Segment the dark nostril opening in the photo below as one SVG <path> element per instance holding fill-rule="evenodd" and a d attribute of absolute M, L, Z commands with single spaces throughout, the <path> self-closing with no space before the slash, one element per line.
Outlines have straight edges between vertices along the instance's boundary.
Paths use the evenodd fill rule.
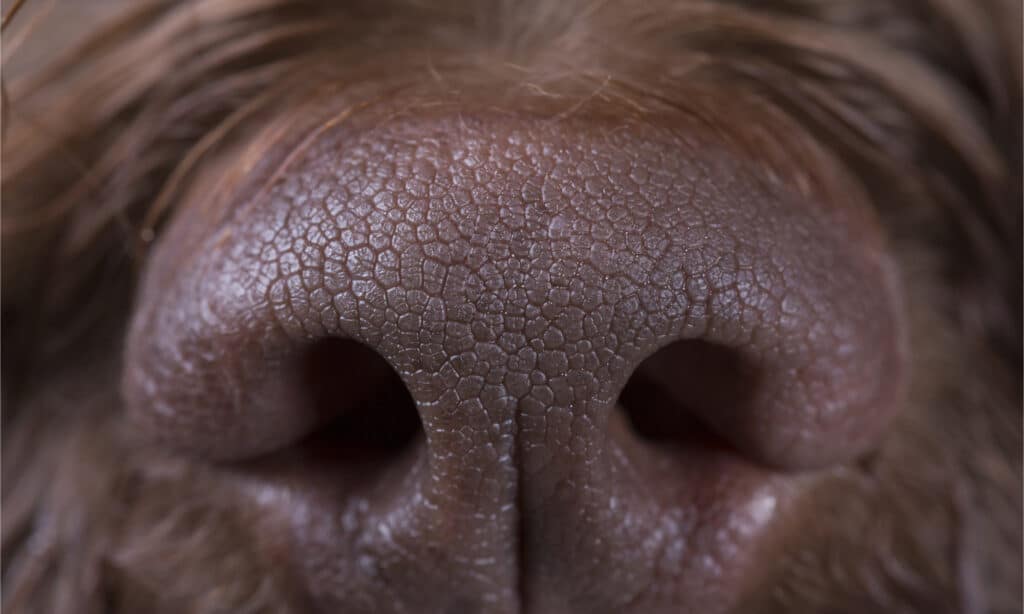
<path fill-rule="evenodd" d="M 737 351 L 731 348 L 702 340 L 685 340 L 671 343 L 643 361 L 635 370 L 620 393 L 619 406 L 626 414 L 635 431 L 644 438 L 656 441 L 679 441 L 708 434 L 698 417 L 714 411 L 728 411 L 742 405 L 750 398 L 757 383 L 757 373 Z"/>
<path fill-rule="evenodd" d="M 325 456 L 336 459 L 367 459 L 396 454 L 409 445 L 423 429 L 414 401 L 400 377 L 382 356 L 362 343 L 348 339 L 328 338 L 314 343 L 305 350 L 299 362 L 302 402 L 308 404 L 322 420 L 322 425 L 297 444 L 302 451 L 318 457 Z"/>

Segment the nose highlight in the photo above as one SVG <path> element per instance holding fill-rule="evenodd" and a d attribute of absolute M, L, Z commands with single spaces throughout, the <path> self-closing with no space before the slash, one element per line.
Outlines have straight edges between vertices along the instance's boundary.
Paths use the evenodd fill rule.
<path fill-rule="evenodd" d="M 339 608 L 347 590 L 369 596 L 366 611 L 397 611 L 416 603 L 439 610 L 459 604 L 509 611 L 619 611 L 631 604 L 659 609 L 689 591 L 702 596 L 692 611 L 718 611 L 723 566 L 745 560 L 744 535 L 771 513 L 744 520 L 745 509 L 776 509 L 771 468 L 802 469 L 847 460 L 875 442 L 902 391 L 899 313 L 869 224 L 834 223 L 860 216 L 799 194 L 765 177 L 715 141 L 634 123 L 612 130 L 593 119 L 554 123 L 484 113 L 391 118 L 329 131 L 300 157 L 262 201 L 241 203 L 248 213 L 199 243 L 205 247 L 186 258 L 174 251 L 196 224 L 173 225 L 154 257 L 128 341 L 124 393 L 128 415 L 139 431 L 178 450 L 216 459 L 248 459 L 313 440 L 317 449 L 361 449 L 377 457 L 419 455 L 399 482 L 343 495 L 317 477 L 314 499 L 334 505 L 328 531 L 294 528 L 297 542 L 333 561 L 317 593 Z M 659 574 L 686 577 L 664 595 L 649 592 Z"/>

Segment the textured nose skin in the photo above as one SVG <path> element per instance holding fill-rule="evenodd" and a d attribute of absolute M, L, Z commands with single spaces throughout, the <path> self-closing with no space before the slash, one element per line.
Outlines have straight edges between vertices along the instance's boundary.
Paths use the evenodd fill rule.
<path fill-rule="evenodd" d="M 162 444 L 213 459 L 255 458 L 286 447 L 320 427 L 326 418 L 303 403 L 287 370 L 310 345 L 326 338 L 354 339 L 386 359 L 409 390 L 422 424 L 422 436 L 385 470 L 294 468 L 274 499 L 291 501 L 278 515 L 289 528 L 288 549 L 317 602 L 340 611 L 721 611 L 727 608 L 756 536 L 787 499 L 768 466 L 802 467 L 826 464 L 864 450 L 898 401 L 901 349 L 891 289 L 870 220 L 859 211 L 815 200 L 741 161 L 713 139 L 642 124 L 438 112 L 435 116 L 391 117 L 328 129 L 288 157 L 287 172 L 276 172 L 210 226 L 182 220 L 169 230 L 153 259 L 129 339 L 124 394 L 132 424 Z M 638 365 L 666 346 L 694 341 L 732 351 L 745 366 L 731 383 L 699 356 L 679 362 L 681 372 L 659 375 L 676 407 L 732 444 L 701 436 L 659 446 L 638 438 L 617 406 L 619 394 Z"/>

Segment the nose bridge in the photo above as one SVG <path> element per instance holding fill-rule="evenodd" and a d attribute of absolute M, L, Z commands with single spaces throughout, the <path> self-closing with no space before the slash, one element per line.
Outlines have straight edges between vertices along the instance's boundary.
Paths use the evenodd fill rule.
<path fill-rule="evenodd" d="M 505 466 L 512 476 L 521 468 L 515 466 L 533 457 L 523 450 L 552 444 L 561 427 L 575 420 L 595 422 L 591 413 L 607 410 L 627 374 L 623 350 L 636 345 L 627 326 L 612 333 L 612 320 L 625 317 L 614 309 L 615 297 L 626 292 L 617 276 L 599 272 L 588 262 L 596 247 L 578 228 L 594 231 L 606 220 L 589 220 L 550 195 L 545 199 L 540 177 L 518 176 L 499 164 L 475 171 L 473 179 L 481 188 L 461 191 L 457 174 L 439 181 L 451 181 L 453 189 L 411 206 L 422 206 L 422 225 L 408 225 L 402 232 L 437 238 L 407 246 L 400 255 L 401 284 L 385 292 L 389 306 L 404 314 L 396 319 L 397 335 L 387 335 L 379 345 L 403 377 L 419 407 L 436 470 L 449 462 L 464 466 L 466 457 L 477 457 L 472 466 L 491 463 Z M 465 495 L 479 505 L 481 497 L 470 483 Z M 447 215 L 430 217 L 437 208 L 449 210 Z M 413 302 L 423 305 L 422 314 L 416 313 Z M 409 280 L 422 288 L 408 288 Z"/>
<path fill-rule="evenodd" d="M 659 269 L 635 224 L 624 222 L 624 196 L 598 164 L 573 169 L 557 165 L 558 152 L 536 152 L 528 142 L 512 148 L 462 126 L 464 132 L 454 140 L 424 140 L 407 155 L 419 161 L 398 171 L 399 191 L 384 198 L 398 209 L 380 212 L 380 193 L 369 199 L 350 193 L 347 207 L 367 230 L 367 245 L 390 245 L 386 250 L 364 250 L 375 266 L 361 265 L 369 279 L 352 283 L 355 326 L 398 369 L 420 409 L 429 440 L 443 458 L 486 453 L 502 463 L 539 462 L 522 449 L 572 443 L 564 429 L 573 422 L 599 425 L 628 376 L 630 362 L 673 332 L 672 315 L 684 314 L 680 295 L 644 295 L 642 282 Z M 369 147 L 381 146 L 380 135 L 373 135 Z M 656 244 L 657 231 L 649 231 L 646 240 Z"/>
<path fill-rule="evenodd" d="M 568 418 L 606 409 L 626 376 L 624 350 L 636 345 L 627 327 L 612 333 L 612 320 L 623 315 L 615 312 L 613 299 L 625 290 L 590 268 L 583 259 L 572 255 L 573 246 L 550 239 L 552 212 L 540 201 L 529 202 L 517 194 L 495 194 L 492 203 L 474 203 L 472 209 L 489 208 L 497 220 L 481 214 L 476 235 L 465 235 L 445 246 L 450 258 L 442 267 L 437 305 L 444 318 L 442 330 L 426 353 L 420 345 L 393 348 L 397 365 L 430 428 L 428 438 L 449 438 L 442 448 L 458 449 L 457 440 L 469 428 L 482 433 L 515 435 L 518 447 L 535 445 L 535 429 L 527 425 L 539 419 L 546 423 L 558 415 Z M 406 259 L 430 261 L 424 254 L 431 245 L 407 251 Z M 505 462 L 514 462 L 520 453 L 511 451 Z M 508 225 L 499 218 L 520 220 L 516 226 Z"/>
<path fill-rule="evenodd" d="M 311 297 L 343 330 L 378 350 L 400 373 L 427 417 L 442 407 L 459 406 L 462 420 L 485 412 L 493 424 L 504 422 L 532 396 L 547 399 L 546 403 L 577 404 L 608 398 L 625 351 L 636 341 L 627 338 L 630 326 L 611 333 L 612 318 L 626 319 L 639 310 L 636 286 L 655 264 L 642 250 L 639 229 L 626 233 L 624 196 L 595 164 L 577 169 L 562 163 L 555 137 L 512 132 L 506 143 L 487 134 L 494 129 L 462 118 L 440 126 L 409 121 L 390 125 L 387 130 L 353 134 L 341 155 L 341 176 L 330 181 L 337 191 L 322 196 L 325 206 L 304 208 L 305 221 L 288 220 L 280 225 L 328 230 L 313 242 L 325 244 L 318 267 L 324 274 L 322 295 Z M 582 386 L 585 372 L 592 381 L 583 396 L 572 392 Z"/>

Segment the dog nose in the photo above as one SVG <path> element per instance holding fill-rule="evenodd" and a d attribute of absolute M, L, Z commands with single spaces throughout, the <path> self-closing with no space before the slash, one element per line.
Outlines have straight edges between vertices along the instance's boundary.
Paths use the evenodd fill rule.
<path fill-rule="evenodd" d="M 831 193 L 769 171 L 701 127 L 580 117 L 557 120 L 440 107 L 416 114 L 393 111 L 331 126 L 281 155 L 282 164 L 256 171 L 218 207 L 190 201 L 157 246 L 145 276 L 126 346 L 123 392 L 129 422 L 142 436 L 174 450 L 227 464 L 303 451 L 302 462 L 288 461 L 289 489 L 302 482 L 327 513 L 294 529 L 295 553 L 318 600 L 354 611 L 486 609 L 613 611 L 672 602 L 644 588 L 668 567 L 686 579 L 671 591 L 696 594 L 714 611 L 726 583 L 707 582 L 715 564 L 733 557 L 738 537 L 720 538 L 731 511 L 761 521 L 776 502 L 745 477 L 826 467 L 866 451 L 879 439 L 904 390 L 902 329 L 896 291 L 871 214 Z"/>

